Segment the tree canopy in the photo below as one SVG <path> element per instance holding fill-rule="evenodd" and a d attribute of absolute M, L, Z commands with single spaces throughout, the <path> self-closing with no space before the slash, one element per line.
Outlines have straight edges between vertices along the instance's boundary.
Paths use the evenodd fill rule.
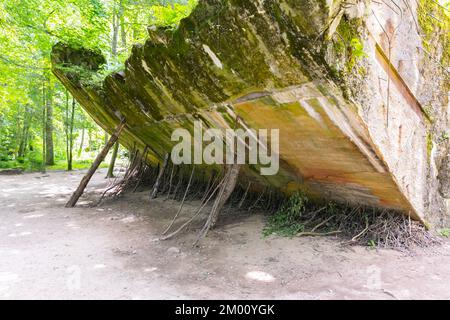
<path fill-rule="evenodd" d="M 50 56 L 52 46 L 59 42 L 101 51 L 107 59 L 106 72 L 116 70 L 121 67 L 133 44 L 144 42 L 147 36 L 147 25 L 165 25 L 175 27 L 183 17 L 187 16 L 196 5 L 197 0 L 0 0 L 0 167 L 22 166 L 28 169 L 40 168 L 46 160 L 50 166 L 55 162 L 48 154 L 59 160 L 65 160 L 69 153 L 68 147 L 78 149 L 74 156 L 89 157 L 89 152 L 98 149 L 104 141 L 105 133 L 93 123 L 51 73 Z"/>

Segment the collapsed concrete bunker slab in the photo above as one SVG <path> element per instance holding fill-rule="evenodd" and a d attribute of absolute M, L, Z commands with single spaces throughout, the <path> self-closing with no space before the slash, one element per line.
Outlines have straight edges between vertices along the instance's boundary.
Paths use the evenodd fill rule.
<path fill-rule="evenodd" d="M 312 198 L 327 199 L 380 208 L 393 209 L 426 223 L 439 224 L 447 218 L 447 200 L 443 190 L 448 182 L 440 170 L 446 168 L 447 144 L 438 139 L 447 128 L 448 71 L 432 62 L 443 59 L 445 48 L 430 54 L 424 47 L 420 5 L 416 2 L 401 2 L 395 10 L 372 1 L 356 1 L 352 4 L 336 0 L 284 0 L 276 1 L 200 0 L 197 8 L 174 29 L 149 27 L 149 40 L 144 45 L 135 45 L 123 71 L 109 75 L 100 83 L 95 79 L 106 59 L 90 50 L 57 44 L 52 52 L 53 72 L 97 123 L 110 133 L 119 122 L 118 114 L 126 118 L 127 123 L 120 140 L 125 147 L 150 150 L 148 161 L 154 163 L 161 162 L 174 145 L 170 137 L 175 128 L 193 129 L 194 121 L 200 120 L 208 128 L 233 128 L 239 118 L 239 125 L 243 128 L 280 130 L 280 170 L 276 176 L 261 176 L 256 166 L 246 166 L 241 173 L 241 180 L 253 181 L 255 185 L 270 186 L 287 193 L 302 190 Z M 428 35 L 430 42 L 449 35 L 440 29 Z"/>

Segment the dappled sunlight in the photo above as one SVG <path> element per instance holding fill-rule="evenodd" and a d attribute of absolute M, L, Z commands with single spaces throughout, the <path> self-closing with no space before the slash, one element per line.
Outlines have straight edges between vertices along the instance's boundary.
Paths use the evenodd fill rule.
<path fill-rule="evenodd" d="M 7 255 L 20 255 L 22 252 L 20 250 L 16 249 L 9 249 L 7 250 L 0 250 L 0 255 L 4 256 Z"/>
<path fill-rule="evenodd" d="M 23 217 L 23 219 L 33 219 L 40 218 L 46 216 L 43 214 L 36 214 L 32 215 L 28 215 Z"/>
<path fill-rule="evenodd" d="M 18 237 L 22 237 L 32 235 L 32 232 L 25 231 L 27 232 L 16 233 L 12 233 L 7 236 L 10 237 L 15 238 Z"/>
<path fill-rule="evenodd" d="M 275 279 L 271 274 L 261 271 L 251 271 L 247 273 L 245 277 L 250 280 L 252 280 L 269 283 L 275 281 Z"/>
<path fill-rule="evenodd" d="M 121 219 L 121 222 L 126 223 L 132 223 L 137 221 L 136 217 L 132 216 L 131 216 L 129 217 L 128 217 Z"/>
<path fill-rule="evenodd" d="M 22 188 L 11 188 L 9 189 L 1 189 L 2 192 L 7 193 L 11 193 L 23 190 Z"/>
<path fill-rule="evenodd" d="M 37 203 L 32 203 L 25 206 L 30 207 L 43 206 L 47 204 L 47 202 L 41 202 Z"/>
<path fill-rule="evenodd" d="M 46 185 L 43 191 L 42 191 L 38 193 L 39 195 L 48 196 L 53 196 L 51 197 L 63 195 L 70 194 L 73 192 L 73 189 L 68 187 L 64 187 L 56 185 Z"/>
<path fill-rule="evenodd" d="M 80 226 L 73 222 L 70 222 L 65 225 L 68 227 L 74 229 L 80 229 Z"/>
<path fill-rule="evenodd" d="M 93 203 L 92 202 L 92 201 L 79 201 L 78 204 L 80 206 L 88 206 Z"/>

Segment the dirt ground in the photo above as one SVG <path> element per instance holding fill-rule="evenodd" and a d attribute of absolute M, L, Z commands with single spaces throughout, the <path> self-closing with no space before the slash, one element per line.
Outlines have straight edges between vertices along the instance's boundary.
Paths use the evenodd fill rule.
<path fill-rule="evenodd" d="M 178 209 L 178 203 L 164 198 L 150 201 L 147 192 L 129 194 L 119 200 L 106 202 L 100 207 L 88 207 L 107 185 L 104 170 L 96 174 L 88 189 L 88 197 L 83 197 L 77 208 L 65 209 L 64 204 L 80 180 L 84 171 L 70 173 L 60 172 L 26 174 L 13 176 L 0 176 L 0 299 L 445 299 L 450 299 L 450 243 L 409 254 L 388 250 L 376 250 L 360 247 L 342 247 L 338 238 L 300 238 L 290 239 L 274 237 L 263 238 L 264 214 L 228 214 L 222 219 L 218 228 L 210 233 L 199 248 L 191 248 L 197 232 L 195 227 L 175 239 L 163 242 L 155 241 Z M 186 218 L 195 207 L 187 205 L 185 213 Z"/>

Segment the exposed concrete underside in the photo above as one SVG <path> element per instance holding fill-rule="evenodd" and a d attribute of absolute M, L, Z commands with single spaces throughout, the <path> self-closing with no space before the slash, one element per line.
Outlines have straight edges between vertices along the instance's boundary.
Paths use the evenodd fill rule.
<path fill-rule="evenodd" d="M 125 71 L 108 76 L 101 86 L 87 82 L 79 72 L 69 68 L 80 65 L 86 73 L 96 72 L 104 60 L 90 51 L 72 49 L 59 44 L 53 51 L 54 72 L 92 117 L 104 128 L 110 132 L 118 122 L 117 111 L 127 119 L 127 127 L 121 139 L 122 143 L 130 148 L 150 148 L 149 162 L 161 161 L 174 144 L 170 139 L 173 129 L 180 127 L 192 129 L 194 120 L 202 120 L 206 127 L 232 128 L 238 115 L 242 120 L 242 127 L 280 129 L 280 147 L 281 169 L 277 176 L 261 177 L 256 167 L 247 167 L 243 172 L 242 179 L 251 179 L 263 186 L 269 185 L 287 192 L 302 189 L 313 197 L 331 199 L 382 208 L 397 209 L 417 219 L 423 219 L 424 208 L 422 202 L 424 190 L 405 188 L 409 181 L 414 180 L 415 170 L 400 174 L 408 177 L 403 181 L 399 178 L 401 169 L 393 164 L 400 159 L 390 159 L 394 148 L 401 148 L 401 143 L 387 146 L 374 121 L 388 133 L 400 126 L 400 135 L 422 128 L 416 140 L 419 146 L 403 150 L 395 155 L 419 153 L 419 162 L 426 158 L 426 118 L 414 94 L 389 62 L 377 39 L 369 39 L 369 44 L 379 51 L 368 54 L 385 74 L 393 79 L 392 93 L 394 97 L 391 108 L 402 108 L 391 128 L 386 129 L 385 116 L 367 118 L 359 106 L 343 95 L 340 83 L 326 59 L 327 45 L 323 39 L 331 36 L 343 15 L 338 1 L 302 1 L 294 0 L 272 1 L 202 0 L 189 18 L 183 20 L 178 30 L 150 29 L 150 38 L 145 45 L 136 45 L 125 66 Z"/>

